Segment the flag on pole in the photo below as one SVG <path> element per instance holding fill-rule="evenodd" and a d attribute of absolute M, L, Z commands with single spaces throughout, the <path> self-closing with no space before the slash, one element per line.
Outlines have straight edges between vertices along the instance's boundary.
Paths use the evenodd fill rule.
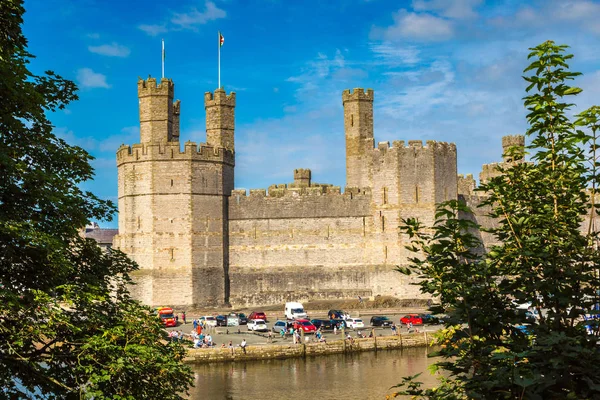
<path fill-rule="evenodd" d="M 219 45 L 222 46 L 223 46 L 224 42 L 224 38 L 222 34 L 219 31 Z"/>
<path fill-rule="evenodd" d="M 164 39 L 162 39 L 162 72 L 162 78 L 164 78 L 164 68 L 165 56 L 165 52 Z"/>

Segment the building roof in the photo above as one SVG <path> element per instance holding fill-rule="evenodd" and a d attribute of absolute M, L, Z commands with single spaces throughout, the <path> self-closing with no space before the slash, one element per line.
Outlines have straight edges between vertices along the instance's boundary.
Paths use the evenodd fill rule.
<path fill-rule="evenodd" d="M 101 228 L 96 225 L 93 227 L 86 227 L 84 235 L 86 238 L 90 238 L 96 240 L 100 244 L 107 244 L 112 245 L 113 237 L 118 234 L 118 229 L 107 229 Z"/>

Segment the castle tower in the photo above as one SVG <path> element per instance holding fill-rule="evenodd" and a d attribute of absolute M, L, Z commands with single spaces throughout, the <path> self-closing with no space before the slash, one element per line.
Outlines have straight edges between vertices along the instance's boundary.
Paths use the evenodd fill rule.
<path fill-rule="evenodd" d="M 220 147 L 234 151 L 234 120 L 235 98 L 235 92 L 227 96 L 223 88 L 219 88 L 214 93 L 208 92 L 205 93 L 206 126 L 207 144 L 216 147 Z"/>
<path fill-rule="evenodd" d="M 518 148 L 518 152 L 524 155 L 525 145 L 525 137 L 522 135 L 508 135 L 502 137 L 503 159 L 504 163 L 516 161 L 514 162 L 522 161 L 522 157 L 513 160 L 513 158 L 507 154 L 508 150 L 514 147 Z"/>
<path fill-rule="evenodd" d="M 311 170 L 309 169 L 295 169 L 294 172 L 294 183 L 295 187 L 310 187 L 311 183 Z"/>
<path fill-rule="evenodd" d="M 487 164 L 482 165 L 482 170 L 479 175 L 480 184 L 484 184 L 488 182 L 493 178 L 502 175 L 498 167 L 507 168 L 516 163 L 524 162 L 525 138 L 523 135 L 508 135 L 502 137 L 503 161 L 504 162 Z M 517 152 L 516 153 L 521 158 L 513 159 L 513 156 L 508 154 L 509 149 L 516 147 Z"/>
<path fill-rule="evenodd" d="M 186 142 L 182 149 L 179 142 L 179 102 L 173 103 L 174 84 L 170 79 L 163 79 L 157 86 L 156 79 L 137 82 L 140 99 L 140 143 L 132 146 L 121 146 L 117 152 L 119 223 L 119 233 L 114 240 L 114 246 L 123 251 L 139 264 L 140 270 L 131 274 L 137 284 L 130 289 L 134 297 L 151 306 L 166 305 L 178 307 L 223 305 L 228 300 L 228 232 L 227 228 L 228 198 L 233 188 L 234 152 L 218 144 L 226 142 L 218 137 L 215 145 Z M 234 95 L 224 96 L 229 105 Z M 233 128 L 228 133 L 233 145 Z M 213 126 L 218 130 L 221 123 L 217 121 Z"/>
<path fill-rule="evenodd" d="M 346 186 L 362 188 L 371 186 L 370 156 L 374 147 L 373 122 L 373 106 L 374 94 L 372 89 L 367 89 L 366 93 L 362 88 L 357 88 L 352 92 L 349 90 L 345 90 L 342 95 L 344 110 L 344 124 L 346 144 Z"/>
<path fill-rule="evenodd" d="M 171 79 L 162 78 L 158 84 L 155 78 L 150 77 L 148 80 L 138 79 L 138 86 L 139 110 L 141 143 L 161 143 L 165 142 L 178 141 L 179 131 L 179 101 L 177 102 L 175 111 L 173 102 L 174 92 L 174 85 Z M 174 121 L 175 120 L 176 125 L 174 128 Z"/>

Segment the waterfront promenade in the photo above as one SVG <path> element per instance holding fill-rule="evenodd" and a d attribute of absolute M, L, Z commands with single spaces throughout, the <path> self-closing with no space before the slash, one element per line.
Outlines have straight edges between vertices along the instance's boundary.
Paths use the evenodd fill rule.
<path fill-rule="evenodd" d="M 189 349 L 183 362 L 190 363 L 206 363 L 236 361 L 296 358 L 334 354 L 370 351 L 378 351 L 428 346 L 431 341 L 431 331 L 425 331 L 417 333 L 410 333 L 362 338 L 355 338 L 353 333 L 352 339 L 343 339 L 340 334 L 336 338 L 322 342 L 312 342 L 295 344 L 285 343 L 260 344 L 248 345 L 245 350 L 238 346 L 230 348 L 225 347 Z M 248 334 L 243 337 L 254 335 Z"/>

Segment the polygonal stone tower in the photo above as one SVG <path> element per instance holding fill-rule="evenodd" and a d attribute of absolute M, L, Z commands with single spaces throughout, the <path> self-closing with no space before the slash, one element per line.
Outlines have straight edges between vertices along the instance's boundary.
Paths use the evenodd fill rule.
<path fill-rule="evenodd" d="M 344 109 L 344 123 L 346 143 L 346 186 L 362 188 L 371 186 L 371 180 L 370 159 L 374 144 L 373 121 L 373 109 L 374 93 L 372 89 L 365 90 L 358 88 L 353 91 L 346 90 L 342 93 L 342 97 Z"/>
<path fill-rule="evenodd" d="M 140 270 L 132 274 L 137 284 L 132 289 L 133 296 L 149 305 L 167 305 L 177 307 L 222 305 L 228 301 L 228 231 L 227 226 L 228 200 L 233 187 L 234 151 L 233 145 L 235 93 L 227 96 L 221 88 L 214 95 L 207 93 L 207 132 L 208 144 L 185 143 L 182 150 L 179 140 L 179 102 L 173 103 L 174 84 L 171 80 L 163 78 L 158 85 L 155 78 L 137 81 L 140 111 L 140 143 L 132 146 L 121 146 L 117 153 L 118 180 L 119 232 L 113 245 L 123 251 L 139 264 Z"/>

